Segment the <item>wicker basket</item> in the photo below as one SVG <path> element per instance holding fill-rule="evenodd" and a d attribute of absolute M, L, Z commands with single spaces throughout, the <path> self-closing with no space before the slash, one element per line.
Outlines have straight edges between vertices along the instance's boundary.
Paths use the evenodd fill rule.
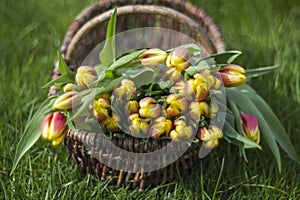
<path fill-rule="evenodd" d="M 106 27 L 114 7 L 118 6 L 117 32 L 121 32 L 135 28 L 160 26 L 161 27 L 174 30 L 185 34 L 197 41 L 208 53 L 219 53 L 224 51 L 225 47 L 219 29 L 213 22 L 202 10 L 183 0 L 103 0 L 90 6 L 81 12 L 74 20 L 68 30 L 65 37 L 60 51 L 68 65 L 72 70 L 76 70 L 90 51 L 99 43 L 105 40 L 106 31 Z M 75 133 L 70 128 L 63 143 L 76 162 L 86 172 L 96 175 L 103 180 L 109 179 L 118 186 L 130 184 L 134 188 L 139 187 L 141 191 L 145 186 L 158 184 L 172 180 L 177 170 L 184 175 L 198 158 L 199 146 L 193 145 L 175 162 L 159 170 L 145 173 L 143 171 L 136 173 L 131 173 L 132 169 L 127 169 L 123 171 L 112 169 L 99 162 L 94 156 L 96 153 L 99 157 L 105 156 L 113 160 L 113 155 L 109 155 L 106 149 L 101 149 L 101 139 L 99 135 L 84 131 L 80 131 Z M 146 142 L 142 139 L 134 138 L 128 135 L 124 138 L 112 138 L 111 141 L 119 147 L 127 151 L 136 152 L 150 152 L 159 149 L 168 144 L 167 140 L 150 140 Z M 98 142 L 97 148 L 86 149 L 82 142 L 86 144 Z M 52 75 L 53 79 L 60 75 L 57 65 L 56 65 Z M 57 91 L 57 87 L 50 87 L 49 96 L 55 95 Z M 156 163 L 153 159 L 150 163 Z"/>

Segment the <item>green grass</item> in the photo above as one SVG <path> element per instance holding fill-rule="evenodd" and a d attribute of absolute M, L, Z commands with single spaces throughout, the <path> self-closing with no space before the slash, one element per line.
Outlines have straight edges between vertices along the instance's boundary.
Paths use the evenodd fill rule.
<path fill-rule="evenodd" d="M 2 0 L 0 4 L 0 75 L 1 79 L 0 90 L 0 152 L 0 198 L 9 199 L 161 199 L 300 199 L 300 166 L 283 155 L 283 171 L 280 175 L 276 168 L 276 163 L 270 152 L 265 148 L 261 151 L 248 151 L 248 164 L 236 155 L 239 150 L 224 143 L 192 168 L 187 176 L 178 176 L 174 182 L 148 189 L 143 193 L 127 188 L 117 188 L 88 175 L 82 174 L 78 168 L 68 156 L 62 146 L 55 148 L 45 141 L 38 142 L 22 160 L 13 176 L 9 176 L 17 143 L 20 138 L 29 115 L 39 104 L 46 97 L 47 91 L 40 89 L 42 85 L 49 81 L 55 57 L 68 26 L 77 13 L 92 1 L 56 0 L 51 1 L 41 0 L 14 1 Z M 229 49 L 237 49 L 243 51 L 243 55 L 238 59 L 238 63 L 249 68 L 266 65 L 279 64 L 283 66 L 280 71 L 252 81 L 251 84 L 270 104 L 283 123 L 293 142 L 299 155 L 300 151 L 300 127 L 299 123 L 300 113 L 300 53 L 300 30 L 298 25 L 300 18 L 300 2 L 296 0 L 292 1 L 266 0 L 241 1 L 237 0 L 230 1 L 208 0 L 198 1 L 194 0 L 195 4 L 202 7 L 220 26 Z M 222 160 L 224 156 L 224 166 L 221 171 Z"/>

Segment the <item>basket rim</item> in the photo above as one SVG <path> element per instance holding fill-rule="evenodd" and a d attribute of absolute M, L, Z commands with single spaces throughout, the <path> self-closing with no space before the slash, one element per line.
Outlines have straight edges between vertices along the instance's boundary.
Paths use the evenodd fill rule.
<path fill-rule="evenodd" d="M 132 13 L 139 14 L 158 14 L 162 16 L 168 16 L 172 18 L 177 20 L 182 24 L 187 25 L 192 28 L 197 30 L 197 34 L 201 34 L 201 36 L 205 36 L 205 35 L 201 33 L 203 32 L 202 27 L 196 21 L 189 17 L 177 11 L 172 8 L 164 7 L 166 6 L 148 5 L 128 5 L 126 6 L 118 7 L 117 14 L 117 16 L 120 16 Z M 65 58 L 67 61 L 71 60 L 71 55 L 76 46 L 80 40 L 81 39 L 87 34 L 90 29 L 99 24 L 104 22 L 110 18 L 114 10 L 115 9 L 110 9 L 96 16 L 91 19 L 80 28 L 78 30 L 73 37 L 69 44 L 65 54 Z"/>
<path fill-rule="evenodd" d="M 226 46 L 223 40 L 222 35 L 220 30 L 211 17 L 205 14 L 203 10 L 195 6 L 191 3 L 184 0 L 134 0 L 130 1 L 118 0 L 102 0 L 92 4 L 81 11 L 74 19 L 71 23 L 65 35 L 60 51 L 64 58 L 70 42 L 76 33 L 87 21 L 98 13 L 104 12 L 117 6 L 119 7 L 129 5 L 155 5 L 168 7 L 173 9 L 186 15 L 191 18 L 193 18 L 196 22 L 201 24 L 207 31 L 210 38 L 215 48 L 216 53 L 220 53 L 226 51 Z"/>

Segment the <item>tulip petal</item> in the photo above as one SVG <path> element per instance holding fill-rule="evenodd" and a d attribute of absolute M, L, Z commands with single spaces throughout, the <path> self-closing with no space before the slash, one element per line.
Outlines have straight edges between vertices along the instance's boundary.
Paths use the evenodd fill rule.
<path fill-rule="evenodd" d="M 54 112 L 53 115 L 53 117 L 50 124 L 50 133 L 48 139 L 51 140 L 55 140 L 60 137 L 62 132 L 65 130 L 66 126 L 66 116 L 59 112 Z"/>

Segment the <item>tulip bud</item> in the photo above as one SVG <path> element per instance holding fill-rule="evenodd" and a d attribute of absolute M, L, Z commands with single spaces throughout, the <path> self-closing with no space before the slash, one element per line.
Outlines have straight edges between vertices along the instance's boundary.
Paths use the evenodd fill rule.
<path fill-rule="evenodd" d="M 234 64 L 230 64 L 230 65 L 223 67 L 219 70 L 219 75 L 221 79 L 225 86 L 230 87 L 238 86 L 246 81 L 246 77 L 245 73 L 246 73 L 245 69 L 239 66 Z"/>
<path fill-rule="evenodd" d="M 172 121 L 163 117 L 158 117 L 153 121 L 153 125 L 150 128 L 149 132 L 151 136 L 155 139 L 157 139 L 161 136 L 164 135 L 168 135 L 172 128 Z"/>
<path fill-rule="evenodd" d="M 184 139 L 189 139 L 193 134 L 193 130 L 192 126 L 187 126 L 186 122 L 183 120 L 179 119 L 174 122 L 175 129 L 170 132 L 170 136 L 173 141 L 177 142 Z"/>
<path fill-rule="evenodd" d="M 210 70 L 207 69 L 200 71 L 198 74 L 204 75 L 202 76 L 206 79 L 207 87 L 210 89 L 219 89 L 222 83 L 219 79 L 212 75 L 211 74 Z"/>
<path fill-rule="evenodd" d="M 151 97 L 146 97 L 142 99 L 141 99 L 139 103 L 140 107 L 139 113 L 141 117 L 148 118 L 154 118 L 158 117 L 161 113 L 161 105 L 157 104 L 155 99 L 154 99 Z"/>
<path fill-rule="evenodd" d="M 207 86 L 208 88 L 212 88 L 214 86 L 215 80 L 214 76 L 212 76 L 210 70 L 206 69 L 201 71 L 197 74 L 201 74 L 206 80 Z"/>
<path fill-rule="evenodd" d="M 102 127 L 106 130 L 108 130 L 112 132 L 115 132 L 120 130 L 120 129 L 117 122 L 114 118 L 115 117 L 109 116 L 106 119 L 100 123 L 101 127 Z"/>
<path fill-rule="evenodd" d="M 101 98 L 108 99 L 112 96 L 111 95 L 110 93 L 103 93 L 98 95 L 94 98 L 97 99 Z"/>
<path fill-rule="evenodd" d="M 130 119 L 131 125 L 130 124 L 129 129 L 132 135 L 136 136 L 140 136 L 141 134 L 145 134 L 147 133 L 149 128 L 149 124 L 141 119 L 137 113 L 133 114 L 129 116 L 129 121 Z"/>
<path fill-rule="evenodd" d="M 166 102 L 168 105 L 166 112 L 168 116 L 175 117 L 181 115 L 181 113 L 182 113 L 186 111 L 188 106 L 188 102 L 186 98 L 184 97 L 180 97 L 176 94 L 171 94 L 166 98 Z"/>
<path fill-rule="evenodd" d="M 191 98 L 195 98 L 195 100 L 200 102 L 201 101 L 205 100 L 208 95 L 208 89 L 209 89 L 207 85 L 206 80 L 201 74 L 195 74 L 194 77 L 194 79 L 191 79 L 186 82 L 185 89 L 186 94 Z"/>
<path fill-rule="evenodd" d="M 202 101 L 203 102 L 191 102 L 189 108 L 189 114 L 190 118 L 194 120 L 199 121 L 201 116 L 205 117 L 208 116 L 209 112 L 209 106 L 206 102 Z"/>
<path fill-rule="evenodd" d="M 80 92 L 75 91 L 72 91 L 65 93 L 61 95 L 61 96 L 57 98 L 52 107 L 55 110 L 67 110 L 77 106 L 81 104 L 81 97 L 79 93 Z"/>
<path fill-rule="evenodd" d="M 84 88 L 83 89 L 88 87 L 88 83 L 89 84 L 97 80 L 98 76 L 96 71 L 93 67 L 87 66 L 80 66 L 77 70 L 77 72 L 75 78 L 76 82 L 80 88 Z"/>
<path fill-rule="evenodd" d="M 66 125 L 66 116 L 59 112 L 55 112 L 48 114 L 43 120 L 41 126 L 41 131 L 42 137 L 46 139 L 55 141 L 54 144 L 54 145 L 59 143 L 62 141 L 63 137 L 63 133 L 67 126 Z"/>
<path fill-rule="evenodd" d="M 218 127 L 215 125 L 210 125 L 208 128 L 204 127 L 201 128 L 198 133 L 198 138 L 203 141 L 203 144 L 208 148 L 215 148 L 218 144 L 218 139 L 222 138 L 223 136 L 222 130 Z"/>
<path fill-rule="evenodd" d="M 165 51 L 158 49 L 150 49 L 146 51 L 142 54 L 141 61 L 142 65 L 149 66 L 156 66 L 164 62 L 166 59 L 168 55 Z"/>
<path fill-rule="evenodd" d="M 179 80 L 181 76 L 181 71 L 180 71 L 175 68 L 166 68 L 163 73 L 163 76 L 164 80 L 169 80 L 174 81 L 174 82 Z"/>
<path fill-rule="evenodd" d="M 114 89 L 114 95 L 118 98 L 126 99 L 130 99 L 131 95 L 135 95 L 137 92 L 135 87 L 135 83 L 132 81 L 128 79 L 123 79 L 120 86 Z"/>
<path fill-rule="evenodd" d="M 178 92 L 176 93 L 181 95 L 185 94 L 185 82 L 181 80 L 177 81 L 174 85 L 173 89 Z"/>
<path fill-rule="evenodd" d="M 189 67 L 191 63 L 191 58 L 188 49 L 182 47 L 178 47 L 168 56 L 166 61 L 167 67 L 171 68 L 175 68 L 177 71 L 181 72 Z"/>
<path fill-rule="evenodd" d="M 107 99 L 103 98 L 99 98 L 98 100 L 94 100 L 93 107 L 93 112 L 95 117 L 100 121 L 101 121 L 107 118 L 108 116 L 108 109 L 110 105 L 110 103 Z"/>
<path fill-rule="evenodd" d="M 220 79 L 216 78 L 215 77 L 215 82 L 212 88 L 212 89 L 216 89 L 217 90 L 221 87 L 222 83 Z"/>
<path fill-rule="evenodd" d="M 66 94 L 66 92 L 74 91 L 76 87 L 75 84 L 71 83 L 66 84 L 63 88 L 63 90 Z"/>
<path fill-rule="evenodd" d="M 258 122 L 256 117 L 252 115 L 243 113 L 244 114 L 241 114 L 242 125 L 243 131 L 244 136 L 253 141 L 257 143 L 261 142 L 260 141 L 260 131 L 258 127 Z"/>
<path fill-rule="evenodd" d="M 139 111 L 139 104 L 136 100 L 133 100 L 129 101 L 127 105 L 128 107 L 129 113 L 131 114 L 140 112 Z"/>
<path fill-rule="evenodd" d="M 52 145 L 55 146 L 56 146 L 62 142 L 65 137 L 65 136 L 63 133 L 60 137 L 55 140 L 52 141 Z"/>

